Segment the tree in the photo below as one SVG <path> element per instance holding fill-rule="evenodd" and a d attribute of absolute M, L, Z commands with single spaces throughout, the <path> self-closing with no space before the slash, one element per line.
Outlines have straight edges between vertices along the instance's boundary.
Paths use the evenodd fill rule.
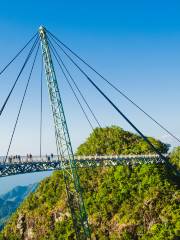
<path fill-rule="evenodd" d="M 170 159 L 173 165 L 175 165 L 180 171 L 180 146 L 176 147 L 175 147 L 170 155 Z"/>
<path fill-rule="evenodd" d="M 108 155 L 118 154 L 116 155 L 125 154 L 154 154 L 154 152 L 151 148 L 139 135 L 126 131 L 121 128 L 117 126 L 110 126 L 112 127 L 98 128 L 94 129 L 94 130 L 87 139 L 86 142 L 80 145 L 77 150 L 77 155 L 97 155 L 95 154 L 101 155 L 110 154 Z M 151 137 L 148 137 L 149 141 L 162 153 L 167 153 L 169 149 L 169 145 L 164 143 Z"/>

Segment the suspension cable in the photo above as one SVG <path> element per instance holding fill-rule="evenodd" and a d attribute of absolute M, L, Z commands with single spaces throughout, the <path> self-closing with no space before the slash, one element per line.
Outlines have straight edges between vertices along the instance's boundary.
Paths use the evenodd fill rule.
<path fill-rule="evenodd" d="M 24 101 L 28 88 L 31 77 L 34 67 L 38 52 L 40 44 L 41 43 L 39 43 L 36 51 L 34 59 L 32 65 L 29 76 L 27 82 L 23 96 L 21 102 L 18 113 L 14 126 L 10 141 L 6 155 L 4 162 L 5 163 L 9 154 L 10 149 L 14 135 L 18 122 L 19 118 L 22 108 Z"/>
<path fill-rule="evenodd" d="M 0 76 L 11 64 L 11 63 L 15 62 L 14 61 L 23 51 L 31 42 L 37 35 L 39 33 L 37 33 L 34 35 L 33 36 L 24 46 L 13 58 L 0 72 Z"/>
<path fill-rule="evenodd" d="M 40 82 L 40 158 L 42 155 L 42 91 L 43 89 L 42 90 L 43 86 L 42 88 L 43 83 L 42 85 L 43 81 L 42 83 L 43 79 L 43 58 L 41 58 L 41 67 Z"/>
<path fill-rule="evenodd" d="M 50 45 L 53 51 L 55 52 L 57 57 L 61 63 L 62 67 L 63 66 L 70 78 L 77 90 L 85 103 L 92 115 L 98 126 L 101 128 L 101 125 L 98 120 L 90 106 L 82 93 L 74 79 L 70 73 L 70 72 L 64 63 L 57 51 L 53 45 L 50 39 L 48 39 Z"/>
<path fill-rule="evenodd" d="M 157 149 L 143 133 L 131 122 L 121 110 L 117 107 L 103 91 L 97 86 L 94 82 L 80 67 L 63 49 L 62 50 L 64 53 L 68 58 L 79 70 L 88 80 L 98 91 L 111 105 L 129 124 L 143 139 L 151 148 L 154 152 L 158 154 L 160 158 L 164 160 L 165 164 L 169 167 L 179 176 L 179 171 L 172 166 L 169 162 L 167 158 Z"/>
<path fill-rule="evenodd" d="M 76 57 L 87 66 L 94 72 L 109 85 L 120 94 L 127 100 L 143 113 L 157 125 L 172 137 L 179 142 L 180 142 L 180 138 L 179 138 L 176 136 L 165 127 L 158 121 L 148 113 L 141 107 L 137 104 L 129 97 L 123 92 L 113 84 L 106 78 L 96 70 L 90 65 L 82 58 L 72 50 L 65 44 L 49 31 L 47 29 L 47 31 L 50 35 L 51 39 L 53 39 L 56 44 L 57 45 L 61 48 L 59 44 L 56 42 L 58 42 L 62 45 L 68 50 Z"/>
<path fill-rule="evenodd" d="M 53 54 L 53 55 L 55 58 L 63 74 L 65 79 L 73 93 L 75 98 L 76 98 L 77 101 L 79 105 L 85 116 L 85 117 L 90 125 L 90 126 L 92 129 L 93 130 L 94 130 L 93 126 L 84 109 L 78 97 L 71 84 L 70 81 L 69 81 L 67 76 L 64 70 L 63 69 L 63 68 L 56 55 L 54 51 L 51 46 L 50 44 L 50 48 Z"/>
<path fill-rule="evenodd" d="M 33 51 L 36 46 L 39 39 L 37 38 L 39 37 L 37 37 L 34 43 L 33 44 L 33 45 L 30 50 L 28 55 L 25 60 L 23 65 L 14 83 L 5 101 L 0 110 L 0 116 L 2 115 L 2 111 L 3 112 L 6 105 L 16 85 L 26 65 L 29 59 L 32 54 Z"/>

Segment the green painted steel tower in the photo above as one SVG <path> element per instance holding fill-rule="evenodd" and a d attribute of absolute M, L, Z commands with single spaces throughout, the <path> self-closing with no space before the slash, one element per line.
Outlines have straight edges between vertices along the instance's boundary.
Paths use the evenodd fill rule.
<path fill-rule="evenodd" d="M 57 152 L 61 164 L 65 182 L 68 202 L 72 217 L 74 227 L 76 235 L 76 239 L 90 239 L 90 232 L 88 222 L 88 218 L 84 204 L 81 187 L 73 152 L 70 138 L 67 125 L 62 103 L 59 89 L 55 72 L 52 60 L 50 49 L 48 43 L 48 39 L 45 28 L 41 26 L 39 29 L 39 34 L 41 42 L 42 52 L 46 77 L 47 81 L 49 95 L 53 116 L 54 121 Z M 69 168 L 65 167 L 68 163 Z"/>

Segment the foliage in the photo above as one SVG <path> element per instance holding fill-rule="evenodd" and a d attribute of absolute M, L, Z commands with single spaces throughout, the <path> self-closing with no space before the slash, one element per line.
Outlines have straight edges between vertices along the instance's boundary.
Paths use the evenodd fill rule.
<path fill-rule="evenodd" d="M 154 155 L 154 152 L 144 140 L 139 136 L 130 132 L 126 131 L 125 131 L 121 128 L 117 126 L 110 126 L 112 127 L 101 128 L 97 128 L 92 132 L 88 138 L 85 143 L 81 144 L 77 150 L 77 155 L 90 155 L 115 154 L 146 154 L 153 153 Z M 148 137 L 149 141 L 160 151 L 163 153 L 167 153 L 169 148 L 169 145 L 161 142 L 151 137 Z"/>
<path fill-rule="evenodd" d="M 177 169 L 179 169 L 180 171 L 180 146 L 179 146 L 175 148 L 174 148 L 171 154 L 170 153 L 170 158 L 173 165 L 177 167 Z"/>
<path fill-rule="evenodd" d="M 85 202 L 89 217 L 89 222 L 91 227 L 93 240 L 113 240 L 140 239 L 144 240 L 153 239 L 167 239 L 171 240 L 178 239 L 180 232 L 179 221 L 180 223 L 179 208 L 180 193 L 176 186 L 170 179 L 171 172 L 162 164 L 145 164 L 134 166 L 132 169 L 127 166 L 122 166 L 105 168 L 81 169 L 79 171 Z M 31 194 L 23 203 L 7 224 L 1 234 L 1 239 L 15 240 L 16 239 L 31 239 L 37 240 L 75 239 L 70 213 L 67 206 L 65 189 L 64 185 L 62 172 L 53 172 L 52 176 L 41 182 L 36 192 Z M 138 145 L 137 149 L 143 149 L 136 135 L 128 133 L 117 127 L 112 127 L 112 131 L 106 128 L 105 132 L 110 132 L 112 136 L 110 140 L 105 133 L 106 141 L 106 146 L 102 146 L 105 152 L 97 152 L 101 154 L 113 153 L 110 151 L 119 150 L 114 154 L 119 154 L 120 149 L 112 139 L 119 139 L 119 133 L 125 132 L 124 139 L 127 139 L 126 146 L 128 153 L 134 152 L 135 148 L 134 140 Z M 94 147 L 91 153 L 84 147 L 84 153 L 81 145 L 77 152 L 83 155 L 94 153 Z M 24 234 L 20 233 L 20 228 L 18 224 L 20 219 L 24 221 L 21 225 Z M 121 144 L 122 149 L 125 153 L 125 146 Z M 160 147 L 165 145 L 157 141 Z M 102 136 L 104 131 L 95 129 L 99 131 Z M 87 141 L 83 146 L 87 146 L 86 143 L 90 141 L 88 137 Z M 98 145 L 93 137 L 96 146 Z M 117 137 L 113 136 L 117 132 Z M 100 146 L 95 149 L 99 150 Z M 111 146 L 115 144 L 115 147 Z"/>

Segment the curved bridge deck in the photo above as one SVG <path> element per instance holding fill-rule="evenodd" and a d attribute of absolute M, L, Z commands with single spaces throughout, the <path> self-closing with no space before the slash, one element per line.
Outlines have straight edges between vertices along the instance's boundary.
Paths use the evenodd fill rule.
<path fill-rule="evenodd" d="M 26 157 L 22 157 L 18 156 L 8 159 L 4 164 L 5 157 L 0 157 L 0 177 L 3 177 L 13 175 L 21 174 L 39 172 L 46 171 L 61 170 L 63 166 L 64 168 L 68 168 L 69 166 L 68 162 L 64 161 L 64 164 L 62 165 L 57 156 L 49 157 L 51 156 L 44 156 L 40 157 L 38 156 Z M 134 165 L 146 163 L 147 164 L 157 163 L 161 163 L 164 161 L 157 155 L 122 155 L 120 156 L 114 155 L 110 156 L 76 156 L 75 159 L 76 166 L 79 168 L 90 168 L 107 166 L 128 165 Z"/>

